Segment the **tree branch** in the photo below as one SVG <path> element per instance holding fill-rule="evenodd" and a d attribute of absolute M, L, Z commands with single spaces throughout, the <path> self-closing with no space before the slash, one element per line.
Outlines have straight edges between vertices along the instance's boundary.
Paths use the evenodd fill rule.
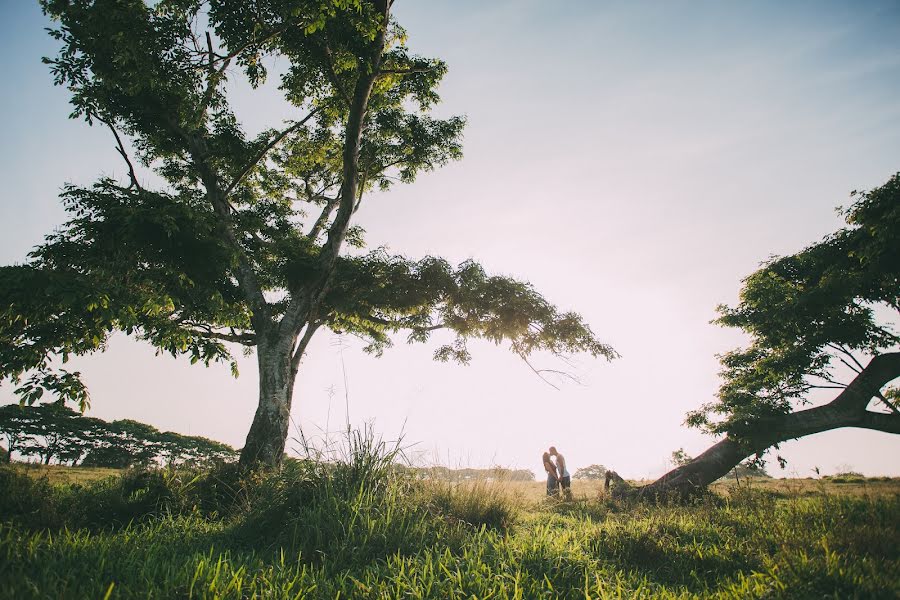
<path fill-rule="evenodd" d="M 304 353 L 315 331 L 321 326 L 322 322 L 310 321 L 307 324 L 303 335 L 299 341 L 295 349 L 291 359 L 291 364 L 293 372 L 297 372 Z"/>
<path fill-rule="evenodd" d="M 214 52 L 210 34 L 207 30 L 205 34 L 207 44 L 208 58 L 208 68 L 207 85 L 200 106 L 200 118 L 203 119 L 212 101 L 212 98 L 216 88 L 223 77 L 225 72 L 230 64 L 232 57 L 221 57 Z M 215 62 L 219 57 L 224 61 L 219 69 L 215 69 Z"/>
<path fill-rule="evenodd" d="M 378 72 L 379 76 L 395 74 L 396 75 L 402 75 L 418 73 L 425 73 L 433 71 L 435 67 L 411 67 L 404 69 L 382 69 Z"/>
<path fill-rule="evenodd" d="M 412 331 L 423 332 L 429 332 L 447 327 L 445 323 L 440 323 L 433 325 L 423 327 L 406 325 L 398 321 L 393 321 L 372 315 L 362 315 L 361 318 L 376 324 L 395 329 L 408 329 Z"/>
<path fill-rule="evenodd" d="M 348 93 L 344 90 L 334 69 L 334 65 L 333 56 L 329 45 L 326 39 L 326 42 L 322 48 L 322 52 L 324 59 L 324 64 L 326 69 L 326 73 L 335 89 L 345 102 L 349 105 L 351 104 L 351 99 Z"/>
<path fill-rule="evenodd" d="M 200 337 L 238 343 L 247 346 L 252 346 L 257 345 L 256 336 L 252 334 L 231 334 L 205 330 L 189 329 L 189 332 Z"/>
<path fill-rule="evenodd" d="M 900 415 L 894 414 L 878 413 L 869 411 L 865 411 L 856 425 L 858 427 L 896 434 L 900 434 Z"/>
<path fill-rule="evenodd" d="M 223 193 L 226 199 L 236 186 L 248 175 L 250 171 L 264 159 L 267 153 L 271 150 L 288 135 L 301 127 L 310 119 L 323 109 L 321 106 L 312 111 L 300 121 L 287 128 L 276 135 L 246 164 L 239 174 L 226 188 Z"/>
<path fill-rule="evenodd" d="M 342 160 L 342 182 L 336 216 L 328 228 L 327 238 L 318 257 L 318 276 L 304 285 L 304 289 L 289 304 L 278 328 L 295 328 L 314 311 L 327 294 L 336 261 L 346 234 L 356 201 L 359 182 L 359 156 L 368 105 L 382 60 L 390 21 L 388 0 L 374 0 L 374 4 L 381 14 L 381 22 L 377 33 L 367 49 L 369 70 L 360 67 L 345 127 Z"/>
<path fill-rule="evenodd" d="M 852 370 L 858 373 L 864 369 L 863 365 L 853 356 L 851 352 L 841 345 L 831 344 L 833 343 L 827 343 L 826 346 L 838 351 L 846 355 L 855 363 L 856 367 L 850 365 L 846 361 L 839 357 L 837 357 L 842 363 Z"/>
<path fill-rule="evenodd" d="M 900 415 L 900 410 L 892 403 L 879 391 L 878 391 L 876 395 L 882 402 L 890 408 L 893 413 Z"/>
<path fill-rule="evenodd" d="M 218 218 L 220 233 L 235 254 L 238 262 L 235 275 L 242 292 L 252 311 L 252 320 L 257 333 L 262 334 L 270 325 L 268 304 L 265 299 L 256 274 L 235 232 L 230 206 L 220 187 L 219 177 L 214 168 L 207 160 L 208 152 L 205 140 L 200 133 L 188 134 L 170 114 L 166 114 L 163 119 L 170 132 L 181 138 L 185 144 L 185 148 L 197 169 L 209 200 Z"/>
<path fill-rule="evenodd" d="M 321 232 L 331 214 L 339 202 L 339 197 L 328 199 L 325 206 L 310 231 L 306 237 L 311 240 L 315 240 Z"/>
<path fill-rule="evenodd" d="M 880 394 L 881 387 L 900 376 L 900 352 L 894 352 L 876 355 L 863 370 L 830 404 L 863 412 L 873 397 Z"/>
<path fill-rule="evenodd" d="M 111 123 L 95 116 L 97 120 L 106 124 L 114 136 L 117 143 L 117 150 L 118 152 L 126 162 L 129 172 L 130 183 L 128 189 L 134 187 L 140 191 L 144 191 L 137 179 L 135 169 L 125 149 L 122 141 L 116 130 Z"/>

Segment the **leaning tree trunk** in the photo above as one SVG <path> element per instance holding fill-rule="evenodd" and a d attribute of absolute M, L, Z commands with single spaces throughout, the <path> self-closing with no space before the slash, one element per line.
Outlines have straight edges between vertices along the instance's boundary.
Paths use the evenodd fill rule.
<path fill-rule="evenodd" d="M 685 496 L 704 488 L 725 475 L 747 457 L 763 452 L 774 445 L 809 435 L 843 427 L 856 427 L 900 434 L 900 414 L 895 411 L 891 414 L 870 412 L 866 409 L 869 403 L 887 383 L 900 376 L 900 352 L 876 356 L 862 372 L 831 402 L 822 406 L 788 414 L 771 422 L 766 430 L 751 438 L 739 442 L 727 436 L 690 462 L 667 473 L 651 484 L 633 490 L 641 496 Z"/>
<path fill-rule="evenodd" d="M 281 339 L 269 344 L 260 344 L 257 349 L 259 373 L 259 398 L 257 410 L 240 456 L 240 463 L 245 466 L 256 465 L 264 465 L 275 466 L 281 463 L 287 439 L 295 375 L 291 362 L 292 339 Z"/>

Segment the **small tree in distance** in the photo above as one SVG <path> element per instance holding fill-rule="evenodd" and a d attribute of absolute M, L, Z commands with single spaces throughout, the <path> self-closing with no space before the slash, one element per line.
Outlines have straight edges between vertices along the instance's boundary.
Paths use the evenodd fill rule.
<path fill-rule="evenodd" d="M 322 327 L 363 337 L 376 355 L 391 344 L 391 334 L 404 332 L 409 342 L 425 342 L 436 329 L 449 330 L 454 339 L 435 350 L 436 360 L 469 362 L 468 340 L 477 337 L 504 344 L 526 361 L 534 352 L 577 353 L 613 358 L 614 350 L 599 341 L 578 314 L 560 312 L 526 283 L 488 274 L 473 260 L 454 267 L 436 256 L 413 260 L 379 251 L 363 254 L 364 231 L 352 222 L 370 192 L 413 181 L 418 174 L 460 157 L 463 118 L 436 119 L 431 113 L 446 66 L 441 60 L 415 56 L 406 46 L 406 32 L 390 17 L 392 0 L 198 0 L 42 0 L 44 11 L 58 23 L 50 34 L 62 44 L 58 56 L 47 60 L 56 82 L 71 91 L 72 116 L 109 129 L 129 172 L 125 183 L 104 177 L 88 188 L 67 186 L 61 196 L 71 219 L 31 253 L 28 263 L 0 268 L 0 377 L 11 378 L 25 403 L 36 402 L 46 390 L 84 407 L 90 398 L 77 373 L 56 368 L 53 359 L 104 351 L 111 331 L 122 331 L 174 356 L 187 355 L 192 362 L 228 361 L 237 375 L 229 343 L 255 351 L 260 380 L 257 407 L 241 456 L 242 464 L 278 464 L 283 457 L 295 382 L 310 340 Z M 240 79 L 254 89 L 265 83 L 267 65 L 278 59 L 281 90 L 294 115 L 290 122 L 248 136 L 231 107 L 228 82 Z M 121 133 L 131 137 L 139 165 L 153 169 L 163 184 L 150 189 L 127 152 Z"/>
<path fill-rule="evenodd" d="M 608 470 L 605 466 L 595 464 L 577 469 L 573 476 L 574 479 L 595 480 L 600 480 L 604 479 Z"/>

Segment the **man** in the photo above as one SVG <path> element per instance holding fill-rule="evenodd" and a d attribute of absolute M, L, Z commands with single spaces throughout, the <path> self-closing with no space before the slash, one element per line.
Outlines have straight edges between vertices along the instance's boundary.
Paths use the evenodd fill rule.
<path fill-rule="evenodd" d="M 558 480 L 564 494 L 567 496 L 571 494 L 570 488 L 571 486 L 571 478 L 567 468 L 564 456 L 558 452 L 554 445 L 549 448 L 549 454 L 555 458 L 556 462 L 556 470 L 558 474 Z"/>
<path fill-rule="evenodd" d="M 542 457 L 544 467 L 547 474 L 547 496 L 555 496 L 558 492 L 558 483 L 557 468 L 552 461 L 548 452 L 545 452 Z"/>

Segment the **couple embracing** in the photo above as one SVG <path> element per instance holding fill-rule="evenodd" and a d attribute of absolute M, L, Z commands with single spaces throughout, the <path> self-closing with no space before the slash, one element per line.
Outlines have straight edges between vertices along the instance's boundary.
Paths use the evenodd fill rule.
<path fill-rule="evenodd" d="M 547 496 L 554 496 L 558 494 L 561 488 L 565 495 L 570 494 L 571 481 L 564 456 L 558 452 L 555 446 L 551 446 L 548 452 L 543 453 L 543 463 L 547 476 Z"/>

